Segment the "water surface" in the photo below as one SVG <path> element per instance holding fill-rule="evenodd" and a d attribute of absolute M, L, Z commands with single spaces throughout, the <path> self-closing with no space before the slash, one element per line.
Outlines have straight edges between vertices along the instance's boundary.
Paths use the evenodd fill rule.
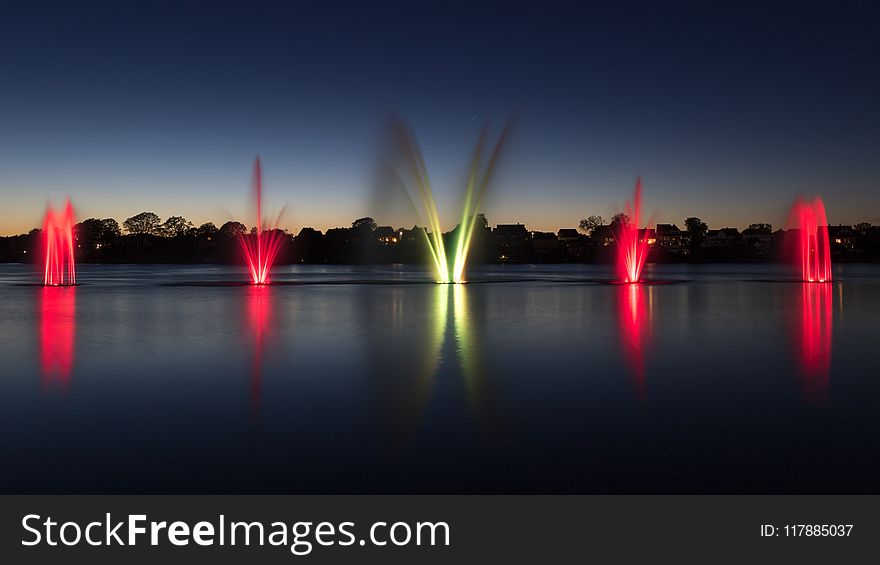
<path fill-rule="evenodd" d="M 647 277 L 656 284 L 610 285 L 611 269 L 599 266 L 498 266 L 473 274 L 468 285 L 436 285 L 423 270 L 401 267 L 280 267 L 270 288 L 233 284 L 247 279 L 242 269 L 208 266 L 81 266 L 76 288 L 41 288 L 29 266 L 1 265 L 0 270 L 0 486 L 3 492 L 550 492 L 581 493 L 794 492 L 877 493 L 880 464 L 880 373 L 876 368 L 880 315 L 880 266 L 846 265 L 836 267 L 834 284 L 794 283 L 787 267 L 771 265 L 647 266 Z"/>

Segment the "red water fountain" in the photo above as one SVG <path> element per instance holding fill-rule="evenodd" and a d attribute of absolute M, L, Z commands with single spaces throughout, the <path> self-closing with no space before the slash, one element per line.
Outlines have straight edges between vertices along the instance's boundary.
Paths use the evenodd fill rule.
<path fill-rule="evenodd" d="M 641 179 L 639 178 L 636 183 L 633 201 L 625 204 L 625 214 L 629 221 L 619 223 L 615 232 L 615 236 L 618 249 L 617 263 L 620 280 L 625 283 L 636 283 L 640 281 L 641 274 L 648 255 L 649 245 L 647 238 L 640 235 L 639 225 L 641 201 Z"/>
<path fill-rule="evenodd" d="M 244 256 L 252 279 L 252 283 L 257 285 L 268 284 L 271 268 L 280 250 L 283 240 L 277 227 L 280 215 L 271 229 L 263 229 L 262 216 L 262 183 L 261 162 L 257 156 L 254 166 L 253 184 L 256 207 L 256 225 L 251 234 L 241 234 L 240 241 L 242 252 Z"/>
<path fill-rule="evenodd" d="M 44 255 L 44 266 L 43 285 L 50 286 L 73 285 L 76 283 L 74 252 L 74 240 L 73 227 L 75 222 L 73 208 L 68 198 L 62 214 L 48 206 L 44 218 L 42 234 L 42 251 Z"/>
<path fill-rule="evenodd" d="M 797 249 L 797 261 L 801 268 L 802 282 L 830 282 L 832 278 L 830 250 L 827 221 L 824 205 L 820 197 L 816 197 L 811 203 L 798 199 L 793 205 L 790 217 L 790 225 L 798 230 Z"/>

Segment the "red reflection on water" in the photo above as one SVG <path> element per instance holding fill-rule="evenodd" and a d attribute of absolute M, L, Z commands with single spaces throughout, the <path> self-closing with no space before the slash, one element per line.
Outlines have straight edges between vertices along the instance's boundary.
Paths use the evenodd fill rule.
<path fill-rule="evenodd" d="M 270 306 L 270 288 L 263 286 L 253 286 L 248 288 L 247 301 L 247 315 L 249 331 L 253 334 L 254 347 L 250 381 L 250 400 L 252 412 L 257 413 L 260 409 L 262 385 L 262 368 L 265 334 L 269 324 Z"/>
<path fill-rule="evenodd" d="M 269 283 L 269 277 L 272 266 L 280 250 L 283 241 L 282 234 L 277 228 L 277 219 L 274 227 L 264 231 L 262 223 L 262 172 L 260 160 L 258 156 L 254 165 L 253 185 L 256 208 L 256 224 L 252 234 L 240 234 L 240 244 L 253 284 L 260 285 Z"/>
<path fill-rule="evenodd" d="M 801 284 L 800 320 L 797 337 L 797 358 L 803 379 L 803 386 L 806 396 L 813 400 L 825 400 L 830 386 L 830 375 L 832 340 L 832 313 L 833 309 L 831 285 Z"/>
<path fill-rule="evenodd" d="M 623 356 L 630 370 L 639 397 L 643 398 L 645 394 L 646 383 L 645 364 L 645 351 L 650 330 L 649 323 L 650 314 L 645 293 L 645 288 L 640 284 L 627 284 L 618 288 L 619 326 Z"/>
<path fill-rule="evenodd" d="M 43 282 L 45 286 L 71 285 L 75 284 L 74 238 L 73 234 L 74 214 L 69 198 L 62 214 L 48 207 L 44 217 L 43 228 L 41 236 L 44 267 Z"/>
<path fill-rule="evenodd" d="M 808 282 L 826 282 L 832 280 L 830 250 L 827 221 L 824 204 L 820 197 L 816 197 L 811 203 L 798 199 L 793 205 L 789 222 L 791 226 L 798 230 L 797 251 L 797 262 L 800 266 L 801 272 L 801 280 Z"/>
<path fill-rule="evenodd" d="M 626 201 L 624 212 L 628 219 L 628 223 L 619 225 L 616 230 L 615 237 L 618 249 L 617 264 L 619 280 L 626 283 L 634 283 L 639 282 L 649 249 L 649 244 L 647 240 L 647 230 L 640 232 L 639 227 L 641 203 L 641 179 L 639 178 L 636 183 L 633 202 Z"/>
<path fill-rule="evenodd" d="M 66 387 L 69 382 L 72 371 L 74 355 L 75 321 L 75 288 L 66 288 L 45 287 L 40 289 L 39 306 L 40 358 L 44 386 L 49 386 L 57 383 Z"/>

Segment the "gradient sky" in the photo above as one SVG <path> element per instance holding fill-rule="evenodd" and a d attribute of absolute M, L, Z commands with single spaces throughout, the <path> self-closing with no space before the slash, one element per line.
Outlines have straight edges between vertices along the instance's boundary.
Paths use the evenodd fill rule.
<path fill-rule="evenodd" d="M 250 170 L 256 153 L 263 158 L 268 210 L 286 207 L 285 228 L 342 226 L 369 212 L 381 223 L 391 222 L 369 206 L 384 118 L 392 111 L 407 120 L 418 135 L 447 228 L 453 227 L 468 155 L 484 121 L 497 128 L 515 111 L 517 123 L 485 210 L 491 224 L 524 221 L 532 230 L 571 227 L 590 213 L 610 217 L 630 194 L 637 174 L 643 175 L 645 215 L 657 221 L 682 223 L 686 215 L 698 215 L 714 227 L 762 221 L 781 227 L 796 194 L 823 194 L 831 223 L 880 222 L 880 20 L 875 3 L 653 3 L 443 2 L 114 2 L 110 3 L 4 1 L 0 9 L 0 234 L 20 233 L 40 224 L 45 203 L 71 195 L 80 217 L 128 217 L 145 210 L 186 217 L 196 223 L 239 219 L 248 224 Z"/>

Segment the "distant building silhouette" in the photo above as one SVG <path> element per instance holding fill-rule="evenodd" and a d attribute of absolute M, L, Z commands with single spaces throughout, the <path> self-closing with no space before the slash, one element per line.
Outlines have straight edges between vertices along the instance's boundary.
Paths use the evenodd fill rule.
<path fill-rule="evenodd" d="M 503 262 L 508 261 L 522 261 L 531 255 L 531 235 L 524 225 L 518 223 L 516 224 L 500 224 L 492 231 L 495 241 L 496 251 L 496 255 L 499 261 Z"/>
<path fill-rule="evenodd" d="M 674 255 L 687 255 L 689 252 L 689 243 L 690 239 L 688 233 L 682 230 L 675 224 L 656 224 L 656 238 L 658 246 L 663 252 Z"/>
<path fill-rule="evenodd" d="M 537 257 L 546 257 L 554 255 L 557 251 L 558 245 L 558 240 L 557 235 L 551 232 L 545 232 L 533 231 L 531 234 L 533 251 Z"/>

